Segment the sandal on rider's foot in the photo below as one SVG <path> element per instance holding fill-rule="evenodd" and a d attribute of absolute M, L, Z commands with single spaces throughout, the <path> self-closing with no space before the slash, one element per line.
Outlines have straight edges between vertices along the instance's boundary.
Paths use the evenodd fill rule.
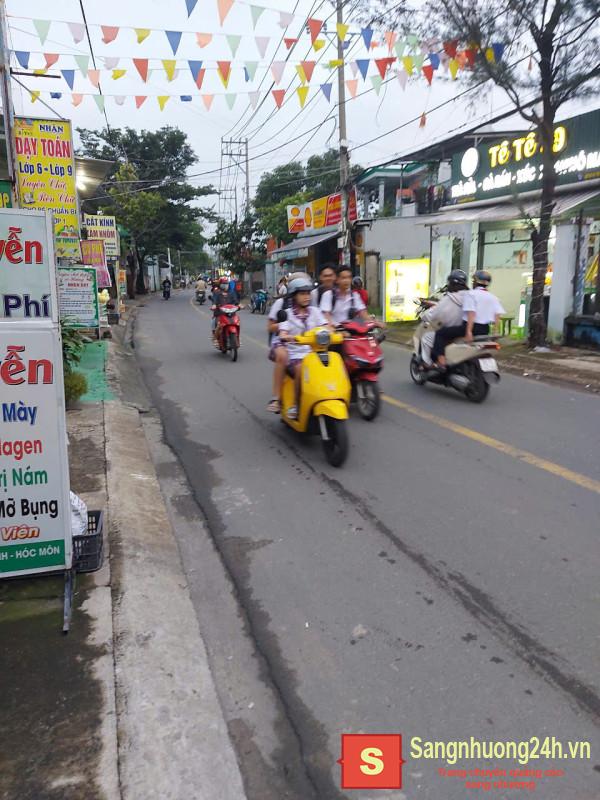
<path fill-rule="evenodd" d="M 286 415 L 290 420 L 294 420 L 294 421 L 298 419 L 298 409 L 296 406 L 292 406 L 287 410 Z"/>
<path fill-rule="evenodd" d="M 278 414 L 281 413 L 281 406 L 280 402 L 278 398 L 273 398 L 269 403 L 266 410 L 270 412 Z"/>

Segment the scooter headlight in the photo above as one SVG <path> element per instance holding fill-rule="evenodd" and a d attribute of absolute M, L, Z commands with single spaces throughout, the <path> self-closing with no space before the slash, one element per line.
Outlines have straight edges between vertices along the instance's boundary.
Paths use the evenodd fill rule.
<path fill-rule="evenodd" d="M 331 342 L 331 336 L 329 331 L 325 330 L 319 330 L 316 335 L 316 341 L 318 346 L 324 347 L 328 347 Z"/>

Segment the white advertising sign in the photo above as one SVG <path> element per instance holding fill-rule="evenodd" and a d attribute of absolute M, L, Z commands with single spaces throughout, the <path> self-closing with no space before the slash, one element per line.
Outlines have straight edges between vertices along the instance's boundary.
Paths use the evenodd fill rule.
<path fill-rule="evenodd" d="M 110 258 L 115 258 L 119 256 L 119 248 L 118 235 L 115 216 L 106 215 L 96 215 L 84 214 L 84 225 L 86 226 L 88 239 L 101 239 L 104 243 L 106 256 Z"/>
<path fill-rule="evenodd" d="M 59 267 L 58 272 L 60 318 L 71 327 L 84 328 L 99 328 L 99 309 L 96 271 L 94 267 Z"/>
<path fill-rule="evenodd" d="M 0 578 L 67 569 L 71 567 L 72 547 L 70 528 L 69 472 L 66 439 L 62 355 L 60 341 L 55 326 L 50 322 L 35 324 L 0 321 Z"/>
<path fill-rule="evenodd" d="M 28 211 L 17 209 L 0 209 L 0 320 L 20 320 L 38 321 L 58 319 L 52 222 L 49 214 L 39 211 Z"/>

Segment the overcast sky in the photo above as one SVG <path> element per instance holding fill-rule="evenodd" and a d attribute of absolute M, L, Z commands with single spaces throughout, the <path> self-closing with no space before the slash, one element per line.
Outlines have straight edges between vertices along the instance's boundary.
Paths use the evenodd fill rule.
<path fill-rule="evenodd" d="M 249 3 L 236 0 L 222 27 L 217 12 L 217 0 L 199 0 L 189 20 L 184 0 L 83 0 L 106 103 L 106 112 L 110 126 L 155 129 L 168 124 L 184 129 L 199 158 L 192 172 L 209 172 L 193 181 L 218 185 L 220 165 L 221 136 L 249 137 L 251 194 L 262 172 L 296 158 L 302 160 L 339 142 L 336 124 L 337 77 L 326 65 L 336 55 L 332 43 L 316 54 L 302 24 L 309 15 L 329 22 L 331 32 L 335 31 L 335 6 L 328 0 L 254 0 L 255 5 L 267 7 L 253 30 Z M 466 88 L 460 79 L 454 82 L 440 69 L 430 88 L 423 76 L 410 81 L 404 90 L 396 78 L 383 86 L 378 97 L 374 90 L 347 102 L 348 133 L 352 162 L 370 166 L 509 108 L 506 97 L 498 91 L 468 109 L 463 99 L 435 112 L 434 107 Z M 45 66 L 43 53 L 90 54 L 87 38 L 76 45 L 66 24 L 58 21 L 83 22 L 78 0 L 17 0 L 7 0 L 11 49 L 32 51 L 30 69 Z M 85 96 L 78 107 L 72 107 L 71 91 L 63 79 L 20 78 L 29 88 L 42 90 L 42 97 L 60 116 L 72 119 L 74 126 L 100 128 L 106 123 L 91 96 Z M 248 91 L 260 91 L 259 104 L 272 85 L 271 61 L 284 61 L 288 53 L 281 37 L 300 38 L 293 50 L 279 88 L 293 84 L 280 111 L 270 95 L 256 112 L 248 113 Z M 305 108 L 301 111 L 295 88 L 301 85 L 294 65 L 304 60 L 321 60 L 315 69 Z M 53 116 L 39 101 L 32 105 L 29 94 L 13 82 L 13 91 L 17 114 Z M 49 70 L 55 75 L 62 69 L 76 69 L 74 93 L 96 92 L 90 80 L 81 74 L 72 56 L 65 55 Z M 165 34 L 156 29 L 142 44 L 138 44 L 132 27 L 184 31 L 175 57 Z M 234 60 L 229 89 L 223 88 L 216 69 L 216 60 Z M 43 20 L 52 14 L 53 22 L 43 47 L 31 21 L 20 16 Z M 358 36 L 350 39 L 347 61 L 369 57 L 362 39 Z M 202 60 L 207 71 L 199 93 L 186 61 Z M 149 82 L 143 82 L 130 59 L 151 58 Z M 121 57 L 116 69 L 127 69 L 126 75 L 115 81 L 102 60 L 106 57 Z M 114 42 L 104 45 L 100 25 L 124 26 Z M 178 60 L 179 75 L 169 83 L 159 59 Z M 138 111 L 131 96 L 119 107 L 112 95 L 145 95 L 149 97 Z M 192 95 L 192 102 L 183 103 L 172 96 L 161 113 L 156 95 Z M 260 62 L 253 82 L 246 83 L 243 68 L 244 62 Z M 358 93 L 372 88 L 371 76 L 379 73 L 372 62 L 366 83 L 358 73 Z M 269 37 L 270 41 L 264 59 L 258 52 L 254 36 Z M 285 33 L 281 27 L 279 11 L 292 12 L 297 11 Z M 225 35 L 242 36 L 234 59 Z M 330 105 L 318 87 L 321 83 L 334 83 Z M 195 33 L 213 33 L 211 44 L 200 48 Z M 364 143 L 406 122 L 405 128 L 368 145 Z M 410 121 L 424 112 L 428 114 L 425 129 Z M 210 112 L 204 106 L 201 94 L 215 94 Z M 228 107 L 225 95 L 239 93 L 232 110 Z M 371 52 L 371 58 L 387 56 L 386 46 Z M 48 91 L 64 92 L 62 99 L 49 99 Z M 350 34 L 360 27 L 350 15 Z M 244 176 L 238 175 L 241 200 Z M 346 79 L 354 78 L 352 69 L 347 68 Z M 374 39 L 381 39 L 383 31 L 376 31 Z"/>

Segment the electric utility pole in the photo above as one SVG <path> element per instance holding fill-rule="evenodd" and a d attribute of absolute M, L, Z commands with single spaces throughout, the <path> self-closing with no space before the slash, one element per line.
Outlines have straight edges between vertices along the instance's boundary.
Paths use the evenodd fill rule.
<path fill-rule="evenodd" d="M 7 154 L 8 174 L 15 206 L 19 206 L 19 192 L 17 170 L 17 163 L 14 132 L 14 109 L 12 99 L 11 86 L 10 59 L 8 43 L 5 0 L 0 0 L 0 92 L 2 103 Z"/>
<path fill-rule="evenodd" d="M 229 139 L 221 139 L 221 174 L 224 168 L 228 176 L 231 169 L 236 177 L 237 173 L 240 169 L 244 172 L 245 180 L 245 192 L 244 215 L 250 212 L 250 183 L 248 138 L 239 140 Z M 235 211 L 231 217 L 236 219 L 238 214 L 237 207 L 237 182 L 234 176 L 235 185 L 234 189 L 228 188 L 226 179 L 226 186 L 220 190 L 220 196 L 222 196 L 223 206 L 229 204 L 230 208 L 235 202 Z"/>
<path fill-rule="evenodd" d="M 338 34 L 337 39 L 337 48 L 339 65 L 338 70 L 338 87 L 339 145 L 342 224 L 342 259 L 344 264 L 350 264 L 350 250 L 348 245 L 349 239 L 348 208 L 349 160 L 346 121 L 345 67 L 343 42 Z M 337 25 L 344 25 L 343 10 L 344 0 L 337 0 Z"/>

